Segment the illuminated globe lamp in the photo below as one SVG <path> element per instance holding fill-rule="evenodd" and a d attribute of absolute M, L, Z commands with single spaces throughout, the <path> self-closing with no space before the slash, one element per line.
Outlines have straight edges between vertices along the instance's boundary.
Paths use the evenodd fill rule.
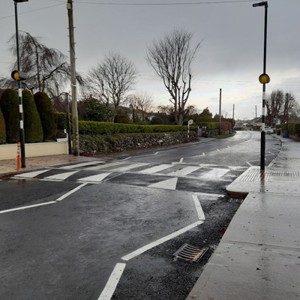
<path fill-rule="evenodd" d="M 264 73 L 260 75 L 259 78 L 259 82 L 262 84 L 266 84 L 270 82 L 270 78 L 268 74 Z"/>

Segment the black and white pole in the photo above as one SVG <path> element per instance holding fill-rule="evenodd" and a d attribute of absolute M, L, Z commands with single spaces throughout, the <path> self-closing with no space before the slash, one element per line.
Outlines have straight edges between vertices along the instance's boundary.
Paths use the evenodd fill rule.
<path fill-rule="evenodd" d="M 21 158 L 21 167 L 24 168 L 26 167 L 25 150 L 25 137 L 24 126 L 23 109 L 22 88 L 21 84 L 21 80 L 18 80 L 18 90 L 19 106 L 19 110 L 20 130 L 20 138 Z M 17 68 L 20 73 L 21 69 L 20 62 L 19 45 L 19 39 L 18 22 L 18 18 L 17 3 L 20 2 L 26 2 L 29 0 L 14 0 L 15 10 L 15 18 L 16 36 L 16 40 L 17 60 Z"/>
<path fill-rule="evenodd" d="M 259 80 L 262 85 L 263 85 L 262 92 L 262 117 L 261 138 L 261 150 L 260 169 L 262 173 L 263 173 L 265 169 L 265 143 L 266 145 L 265 136 L 265 117 L 266 95 L 266 84 L 270 82 L 270 78 L 266 72 L 266 68 L 267 40 L 267 24 L 268 8 L 268 4 L 267 0 L 262 2 L 253 4 L 253 7 L 263 6 L 265 7 L 264 26 L 264 39 L 263 60 L 263 73 L 259 76 Z"/>

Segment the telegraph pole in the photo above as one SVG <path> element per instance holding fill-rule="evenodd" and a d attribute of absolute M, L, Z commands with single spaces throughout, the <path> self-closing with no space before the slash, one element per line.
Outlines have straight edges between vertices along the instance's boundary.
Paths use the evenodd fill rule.
<path fill-rule="evenodd" d="M 222 89 L 220 89 L 219 100 L 219 135 L 221 135 L 221 105 L 222 93 Z"/>
<path fill-rule="evenodd" d="M 24 123 L 23 102 L 22 93 L 22 89 L 21 78 L 19 78 L 18 81 L 18 88 L 19 108 L 20 132 L 19 134 L 20 136 L 21 163 L 21 167 L 24 168 L 26 167 L 25 148 L 25 138 Z M 20 75 L 21 67 L 19 49 L 19 37 L 18 22 L 18 18 L 17 3 L 24 2 L 28 2 L 28 0 L 14 0 L 15 10 L 15 18 L 16 36 L 16 40 L 17 60 L 17 71 Z"/>
<path fill-rule="evenodd" d="M 70 56 L 71 78 L 71 86 L 72 108 L 72 129 L 73 134 L 72 137 L 73 155 L 79 156 L 79 136 L 78 119 L 77 100 L 76 77 L 76 66 L 75 62 L 76 58 L 75 53 L 74 27 L 73 16 L 73 0 L 68 0 L 67 5 L 68 14 L 69 30 L 69 40 Z"/>

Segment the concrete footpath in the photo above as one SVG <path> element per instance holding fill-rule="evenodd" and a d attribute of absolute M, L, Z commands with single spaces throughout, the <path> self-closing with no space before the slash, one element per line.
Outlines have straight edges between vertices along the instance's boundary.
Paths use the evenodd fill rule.
<path fill-rule="evenodd" d="M 282 151 L 265 172 L 263 177 L 258 167 L 251 167 L 226 188 L 230 194 L 237 195 L 248 194 L 232 220 L 219 245 L 205 267 L 203 272 L 186 300 L 199 299 L 203 300 L 264 299 L 300 299 L 300 143 L 287 139 L 282 139 Z"/>

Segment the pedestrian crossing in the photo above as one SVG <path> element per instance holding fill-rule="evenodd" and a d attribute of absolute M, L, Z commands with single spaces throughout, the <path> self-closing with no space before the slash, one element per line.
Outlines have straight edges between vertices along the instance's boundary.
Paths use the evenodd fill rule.
<path fill-rule="evenodd" d="M 205 186 L 206 182 L 230 182 L 244 171 L 246 167 L 240 167 L 220 166 L 209 164 L 202 164 L 196 165 L 180 163 L 163 164 L 147 163 L 132 163 L 128 161 L 115 161 L 111 162 L 99 161 L 92 161 L 94 162 L 81 163 L 35 171 L 15 175 L 13 179 L 37 179 L 45 181 L 73 181 L 81 183 L 99 184 L 104 181 L 108 182 L 144 186 L 155 188 L 160 188 L 174 190 L 179 187 L 191 189 L 197 189 L 201 186 Z"/>

